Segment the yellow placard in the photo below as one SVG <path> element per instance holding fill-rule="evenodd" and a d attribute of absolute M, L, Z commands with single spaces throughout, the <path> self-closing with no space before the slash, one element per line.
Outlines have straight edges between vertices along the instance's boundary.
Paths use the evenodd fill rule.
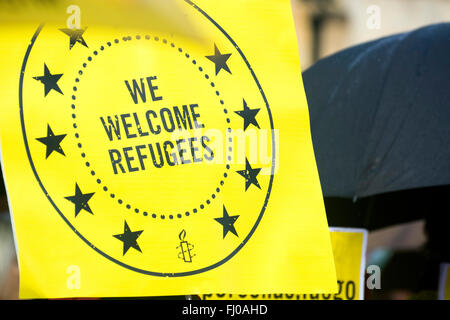
<path fill-rule="evenodd" d="M 336 278 L 330 240 L 311 140 L 307 104 L 303 88 L 290 0 L 267 0 L 262 6 L 259 0 L 199 1 L 178 0 L 177 9 L 188 22 L 190 32 L 178 32 L 142 26 L 106 25 L 82 15 L 81 28 L 67 28 L 64 10 L 59 24 L 54 20 L 45 24 L 3 22 L 0 36 L 2 77 L 0 89 L 3 104 L 0 131 L 3 168 L 14 224 L 20 271 L 20 298 L 56 297 L 150 296 L 196 294 L 207 292 L 285 292 L 328 293 L 336 291 Z"/>
<path fill-rule="evenodd" d="M 200 297 L 205 300 L 250 300 L 254 299 L 261 300 L 364 300 L 364 282 L 366 259 L 367 235 L 367 230 L 363 229 L 345 228 L 335 228 L 329 227 L 332 244 L 337 276 L 338 292 L 331 294 L 240 294 L 205 294 Z"/>
<path fill-rule="evenodd" d="M 438 299 L 441 300 L 450 300 L 450 275 L 449 277 L 450 271 L 450 263 L 442 263 L 440 266 L 439 286 L 438 287 Z"/>

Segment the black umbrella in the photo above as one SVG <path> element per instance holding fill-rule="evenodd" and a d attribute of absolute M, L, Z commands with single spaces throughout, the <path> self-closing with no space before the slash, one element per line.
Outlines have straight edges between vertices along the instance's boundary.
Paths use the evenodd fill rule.
<path fill-rule="evenodd" d="M 450 226 L 448 201 L 450 197 L 450 24 L 437 24 L 410 32 L 384 38 L 347 49 L 320 61 L 304 72 L 303 77 L 309 106 L 312 137 L 319 174 L 323 190 L 329 225 L 363 227 L 371 230 L 399 223 L 425 218 L 433 256 L 438 260 L 450 260 L 449 245 L 447 230 Z"/>

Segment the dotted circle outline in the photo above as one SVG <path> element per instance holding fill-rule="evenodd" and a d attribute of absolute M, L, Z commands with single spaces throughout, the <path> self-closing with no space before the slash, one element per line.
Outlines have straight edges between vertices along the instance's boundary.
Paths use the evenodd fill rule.
<path fill-rule="evenodd" d="M 19 85 L 18 89 L 19 97 L 19 112 L 23 139 L 27 156 L 33 173 L 37 182 L 50 203 L 61 218 L 68 226 L 86 245 L 105 258 L 118 265 L 131 271 L 151 276 L 176 278 L 177 277 L 186 277 L 203 273 L 210 271 L 226 263 L 236 256 L 254 234 L 264 216 L 273 186 L 275 173 L 276 159 L 275 154 L 277 145 L 273 133 L 272 136 L 272 151 L 273 149 L 272 159 L 271 174 L 269 184 L 264 202 L 257 220 L 249 233 L 241 243 L 227 256 L 223 259 L 211 265 L 197 269 L 188 271 L 172 273 L 168 272 L 158 272 L 134 267 L 116 259 L 102 251 L 94 245 L 78 231 L 57 206 L 50 195 L 47 191 L 38 174 L 32 158 L 29 146 L 24 117 L 24 106 L 23 97 L 24 77 L 29 57 L 36 40 L 45 24 L 41 23 L 38 27 L 32 37 L 24 56 L 19 76 Z M 228 40 L 236 49 L 246 65 L 263 98 L 269 117 L 271 130 L 274 130 L 274 121 L 267 98 L 261 85 L 247 58 L 232 37 L 212 18 L 203 10 L 190 0 L 184 0 L 185 2 L 211 22 Z"/>
<path fill-rule="evenodd" d="M 216 197 L 216 193 L 220 192 L 220 188 L 225 184 L 225 180 L 228 176 L 227 172 L 223 172 L 223 179 L 219 181 L 220 186 L 216 187 L 215 191 L 211 195 L 211 201 L 208 197 L 205 202 L 208 206 Z M 163 44 L 169 44 L 167 39 L 156 36 L 152 38 L 149 34 L 143 37 L 140 35 L 136 35 L 134 39 L 139 40 L 143 39 L 159 42 L 160 39 Z M 191 216 L 191 211 L 185 211 L 184 213 L 170 214 L 167 217 L 172 220 L 176 217 L 180 220 L 183 216 Z M 204 72 L 204 78 L 209 81 L 212 88 L 216 87 L 216 84 L 210 80 L 210 77 L 201 66 L 198 66 L 198 71 L 202 73 Z M 107 47 L 111 47 L 113 43 L 119 44 L 120 40 L 117 38 L 112 41 L 106 42 L 106 46 L 103 45 L 99 47 L 100 51 L 104 51 Z M 136 213 L 142 212 L 139 208 L 135 207 L 133 208 L 129 203 L 124 206 L 129 210 L 134 209 L 132 210 Z M 152 213 L 151 217 L 155 219 L 159 216 L 160 219 L 165 220 L 166 218 L 166 214 L 158 214 Z M 226 148 L 227 152 L 232 152 L 232 137 L 227 140 L 228 145 Z M 204 209 L 205 205 L 201 203 L 198 208 L 193 208 L 192 213 L 196 213 Z M 79 88 L 75 85 L 73 87 L 72 101 L 76 100 L 76 93 Z M 74 78 L 76 83 L 80 83 L 80 77 L 84 74 L 81 68 L 78 72 L 79 77 Z M 72 119 L 74 119 L 73 128 L 77 130 L 78 126 L 76 122 L 75 123 L 76 115 L 75 111 L 72 114 Z M 133 40 L 133 37 L 129 36 L 125 36 L 121 38 L 124 42 Z M 116 203 L 120 205 L 124 204 L 124 201 L 120 198 L 118 198 Z M 101 186 L 103 181 L 98 177 L 95 182 Z M 111 192 L 109 196 L 113 199 L 117 197 L 117 194 Z M 84 163 L 87 168 L 91 168 L 91 163 L 87 161 Z M 79 140 L 80 137 L 79 132 L 75 132 L 74 137 Z M 184 57 L 190 59 L 191 57 L 189 53 L 184 52 Z M 109 188 L 105 185 L 102 186 L 103 191 L 108 192 Z M 75 101 L 70 105 L 72 110 L 76 109 Z M 87 158 L 86 152 L 82 152 L 81 156 L 83 159 Z M 96 174 L 95 170 L 91 169 L 90 174 L 95 177 Z M 92 55 L 87 57 L 88 62 L 93 62 Z M 193 59 L 191 61 L 192 65 L 197 65 L 197 60 Z M 217 97 L 220 97 L 220 92 L 216 88 L 215 92 Z M 82 151 L 82 144 L 77 142 L 77 147 Z M 174 42 L 170 42 L 170 46 L 173 48 L 177 47 Z M 183 49 L 180 47 L 176 48 L 179 53 L 183 53 Z M 83 69 L 87 68 L 88 65 L 85 61 L 82 65 Z M 149 216 L 147 211 L 142 210 L 143 216 Z M 93 55 L 98 57 L 99 51 L 94 50 Z M 224 106 L 224 99 L 219 99 L 220 105 Z M 223 110 L 224 114 L 228 114 L 228 110 L 225 106 Z M 231 121 L 227 115 L 226 121 L 229 125 Z M 230 165 L 226 164 L 226 171 L 230 170 Z M 227 156 L 227 161 L 231 161 L 232 159 L 230 155 Z M 231 132 L 231 128 L 227 127 L 228 132 Z"/>

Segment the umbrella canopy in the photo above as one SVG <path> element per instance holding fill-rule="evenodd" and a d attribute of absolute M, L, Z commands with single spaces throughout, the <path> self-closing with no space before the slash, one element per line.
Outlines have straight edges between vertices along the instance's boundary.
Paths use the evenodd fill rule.
<path fill-rule="evenodd" d="M 450 24 L 439 24 L 392 36 L 350 48 L 320 61 L 303 73 L 304 83 L 309 105 L 312 136 L 318 169 L 325 197 L 359 198 L 394 191 L 450 184 Z"/>
<path fill-rule="evenodd" d="M 428 238 L 426 249 L 426 265 L 420 278 L 419 288 L 434 288 L 437 283 L 439 262 L 450 261 L 450 247 L 448 242 L 450 185 L 450 24 L 437 24 L 413 31 L 384 38 L 347 49 L 320 61 L 304 72 L 303 77 L 310 113 L 312 139 L 320 178 L 323 190 L 328 221 L 331 226 L 360 227 L 372 230 L 396 224 L 425 218 Z"/>

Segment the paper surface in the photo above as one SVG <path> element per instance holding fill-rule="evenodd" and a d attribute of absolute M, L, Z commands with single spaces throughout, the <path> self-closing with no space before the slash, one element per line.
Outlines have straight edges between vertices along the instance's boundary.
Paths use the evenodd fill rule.
<path fill-rule="evenodd" d="M 293 294 L 274 293 L 266 294 L 205 294 L 200 297 L 205 300 L 261 300 L 259 299 L 268 300 L 364 300 L 365 269 L 366 265 L 367 235 L 367 230 L 363 229 L 347 228 L 337 228 L 329 227 L 336 269 L 338 290 L 335 294 L 305 294 L 301 293 Z"/>
<path fill-rule="evenodd" d="M 197 37 L 144 29 L 81 24 L 81 29 L 69 29 L 65 26 L 66 16 L 62 11 L 61 23 L 2 25 L 0 47 L 2 59 L 2 113 L 0 131 L 3 170 L 13 219 L 20 272 L 20 298 L 60 297 L 156 296 L 221 292 L 240 293 L 247 290 L 256 293 L 276 292 L 333 293 L 337 288 L 331 245 L 311 140 L 307 104 L 303 88 L 290 1 L 206 1 L 177 1 Z"/>

